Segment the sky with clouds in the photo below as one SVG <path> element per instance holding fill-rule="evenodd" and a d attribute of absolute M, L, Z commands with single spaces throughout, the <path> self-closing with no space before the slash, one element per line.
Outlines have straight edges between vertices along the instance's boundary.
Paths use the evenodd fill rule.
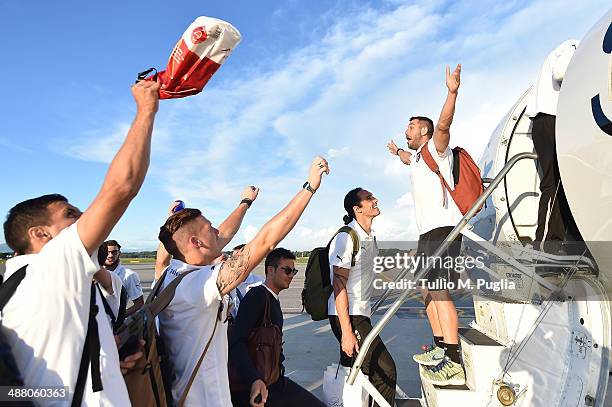
<path fill-rule="evenodd" d="M 332 170 L 293 232 L 280 245 L 299 251 L 323 245 L 342 222 L 344 193 L 358 185 L 373 191 L 383 212 L 374 225 L 380 240 L 405 240 L 417 238 L 408 168 L 388 153 L 385 144 L 391 138 L 404 145 L 403 133 L 409 117 L 416 114 L 437 118 L 445 96 L 444 65 L 462 64 L 462 82 L 450 143 L 464 147 L 475 157 L 479 157 L 499 120 L 534 79 L 545 56 L 563 40 L 581 37 L 609 8 L 608 1 L 345 1 L 195 1 L 142 3 L 110 1 L 103 6 L 74 1 L 50 2 L 0 0 L 0 30 L 5 58 L 0 67 L 4 93 L 0 131 L 4 192 L 0 196 L 0 212 L 6 213 L 16 202 L 46 193 L 60 192 L 84 210 L 97 193 L 108 165 L 125 136 L 135 110 L 128 88 L 138 72 L 152 66 L 163 70 L 172 47 L 190 23 L 199 15 L 221 18 L 235 25 L 243 35 L 241 43 L 199 96 L 161 102 L 155 126 L 151 167 L 142 190 L 111 235 L 129 249 L 153 249 L 170 200 L 179 198 L 200 209 L 217 225 L 238 204 L 243 187 L 251 184 L 261 186 L 260 198 L 252 206 L 234 243 L 250 240 L 261 226 L 288 202 L 304 182 L 311 159 L 318 154 L 328 158 Z"/>

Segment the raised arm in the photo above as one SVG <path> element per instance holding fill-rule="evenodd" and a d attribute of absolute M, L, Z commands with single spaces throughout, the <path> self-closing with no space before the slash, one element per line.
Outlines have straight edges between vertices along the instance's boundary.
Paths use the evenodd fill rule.
<path fill-rule="evenodd" d="M 287 206 L 265 224 L 252 241 L 222 265 L 217 280 L 217 286 L 222 296 L 227 294 L 245 279 L 248 275 L 283 238 L 293 229 L 314 194 L 306 189 L 301 189 L 294 197 Z M 316 157 L 311 165 L 308 180 L 311 188 L 316 191 L 320 185 L 323 173 L 330 173 L 327 161 L 320 157 Z"/>
<path fill-rule="evenodd" d="M 132 86 L 132 93 L 137 105 L 137 113 L 125 140 L 123 144 L 111 163 L 100 191 L 90 206 L 81 217 L 77 225 L 79 235 L 88 253 L 92 254 L 105 239 L 124 213 L 132 199 L 136 196 L 144 180 L 149 164 L 151 145 L 151 138 L 155 114 L 158 109 L 158 92 L 160 84 L 150 81 L 142 81 Z"/>
<path fill-rule="evenodd" d="M 241 196 L 241 201 L 237 208 L 230 214 L 226 220 L 222 222 L 218 228 L 219 232 L 219 241 L 221 247 L 225 247 L 233 238 L 238 231 L 246 213 L 250 206 L 256 199 L 260 188 L 253 186 L 246 187 Z"/>
<path fill-rule="evenodd" d="M 450 136 L 450 127 L 452 123 L 455 110 L 456 101 L 460 84 L 461 65 L 459 63 L 451 75 L 449 66 L 446 67 L 446 85 L 448 89 L 448 93 L 439 118 L 434 130 L 433 139 L 437 152 L 440 154 L 444 153 L 449 144 Z"/>
<path fill-rule="evenodd" d="M 155 280 L 158 280 L 161 276 L 166 267 L 170 264 L 172 257 L 166 250 L 163 244 L 159 243 L 156 255 L 155 268 L 154 266 L 155 274 Z M 176 200 L 170 204 L 168 211 L 168 216 L 171 216 L 175 212 L 175 208 L 180 205 L 180 201 Z"/>
<path fill-rule="evenodd" d="M 387 143 L 387 147 L 390 153 L 390 154 L 398 156 L 402 162 L 403 163 L 407 165 L 411 165 L 411 158 L 412 154 L 410 152 L 406 151 L 403 149 L 398 147 L 393 140 L 391 140 Z"/>

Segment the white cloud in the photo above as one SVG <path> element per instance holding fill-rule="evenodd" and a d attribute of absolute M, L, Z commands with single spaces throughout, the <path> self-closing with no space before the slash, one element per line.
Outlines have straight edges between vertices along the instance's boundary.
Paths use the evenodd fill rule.
<path fill-rule="evenodd" d="M 399 198 L 396 202 L 395 207 L 397 209 L 402 208 L 413 207 L 414 205 L 414 198 L 411 192 L 407 192 Z"/>
<path fill-rule="evenodd" d="M 542 0 L 527 4 L 512 2 L 495 5 L 485 2 L 408 4 L 393 0 L 382 10 L 366 8 L 335 18 L 324 31 L 325 35 L 307 46 L 267 58 L 274 64 L 261 63 L 248 68 L 241 78 L 225 78 L 221 69 L 216 82 L 198 96 L 170 103 L 162 102 L 156 124 L 152 175 L 165 183 L 165 188 L 172 197 L 180 196 L 219 218 L 231 210 L 243 185 L 252 183 L 262 187 L 262 193 L 248 215 L 250 224 L 243 231 L 246 241 L 298 191 L 307 174 L 308 165 L 314 155 L 327 153 L 332 171 L 294 231 L 282 245 L 295 249 L 307 249 L 324 244 L 341 224 L 343 195 L 357 184 L 372 189 L 383 205 L 394 203 L 376 222 L 376 230 L 386 239 L 415 239 L 417 235 L 410 200 L 409 168 L 390 155 L 385 146 L 389 138 L 404 145 L 403 131 L 410 114 L 422 114 L 437 119 L 445 95 L 444 64 L 463 63 L 462 83 L 450 144 L 464 146 L 476 160 L 480 156 L 491 133 L 503 115 L 530 84 L 546 54 L 559 43 L 570 37 L 579 37 L 610 7 L 603 1 L 579 2 L 564 0 L 552 3 Z M 91 135 L 69 148 L 67 153 L 83 159 L 109 161 L 128 128 L 120 124 L 102 140 Z"/>

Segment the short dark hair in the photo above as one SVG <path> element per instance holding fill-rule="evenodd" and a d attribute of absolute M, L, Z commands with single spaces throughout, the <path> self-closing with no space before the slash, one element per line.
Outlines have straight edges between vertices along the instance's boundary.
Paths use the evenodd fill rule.
<path fill-rule="evenodd" d="M 28 231 L 31 227 L 38 226 L 49 226 L 49 219 L 48 206 L 53 203 L 58 202 L 68 202 L 67 198 L 59 194 L 49 194 L 29 199 L 19 203 L 9 210 L 4 225 L 4 234 L 7 245 L 15 252 L 19 254 L 26 254 L 30 248 L 30 241 L 28 235 Z"/>
<path fill-rule="evenodd" d="M 240 244 L 236 246 L 231 250 L 234 251 L 240 250 L 245 247 L 245 244 Z"/>
<path fill-rule="evenodd" d="M 108 240 L 104 242 L 104 246 L 105 245 L 107 249 L 109 245 L 110 246 L 114 246 L 118 247 L 119 251 L 121 249 L 121 245 L 115 240 Z"/>
<path fill-rule="evenodd" d="M 427 133 L 426 133 L 430 138 L 433 136 L 434 130 L 434 126 L 433 122 L 430 118 L 423 116 L 412 116 L 409 121 L 415 120 L 419 121 L 421 125 L 425 125 L 427 129 Z"/>
<path fill-rule="evenodd" d="M 180 252 L 173 237 L 174 233 L 180 229 L 183 225 L 202 215 L 200 210 L 192 208 L 186 208 L 171 215 L 161 227 L 158 237 L 161 242 L 168 253 L 174 257 L 181 259 L 182 257 Z"/>
<path fill-rule="evenodd" d="M 99 248 L 98 250 L 97 257 L 98 262 L 101 267 L 105 265 L 106 259 L 108 255 L 108 246 L 110 246 L 105 241 Z"/>
<path fill-rule="evenodd" d="M 265 270 L 266 274 L 269 266 L 276 267 L 278 266 L 281 259 L 288 259 L 295 260 L 296 256 L 290 250 L 283 248 L 276 248 L 270 252 L 267 256 L 265 260 Z"/>
<path fill-rule="evenodd" d="M 353 207 L 356 206 L 360 207 L 362 205 L 360 204 L 361 200 L 359 196 L 358 197 L 359 192 L 363 191 L 364 188 L 358 187 L 349 191 L 346 195 L 344 199 L 344 208 L 347 213 L 343 218 L 344 223 L 347 225 L 355 219 L 355 215 Z"/>

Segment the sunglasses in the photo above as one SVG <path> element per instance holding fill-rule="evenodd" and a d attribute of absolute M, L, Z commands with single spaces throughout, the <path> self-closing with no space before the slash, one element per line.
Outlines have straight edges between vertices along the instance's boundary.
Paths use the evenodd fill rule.
<path fill-rule="evenodd" d="M 287 267 L 281 267 L 280 269 L 284 271 L 286 275 L 291 276 L 295 276 L 298 272 L 300 270 L 293 268 L 289 267 L 285 266 Z"/>
<path fill-rule="evenodd" d="M 109 250 L 108 253 L 112 255 L 114 255 L 120 252 L 118 251 L 120 250 Z"/>

